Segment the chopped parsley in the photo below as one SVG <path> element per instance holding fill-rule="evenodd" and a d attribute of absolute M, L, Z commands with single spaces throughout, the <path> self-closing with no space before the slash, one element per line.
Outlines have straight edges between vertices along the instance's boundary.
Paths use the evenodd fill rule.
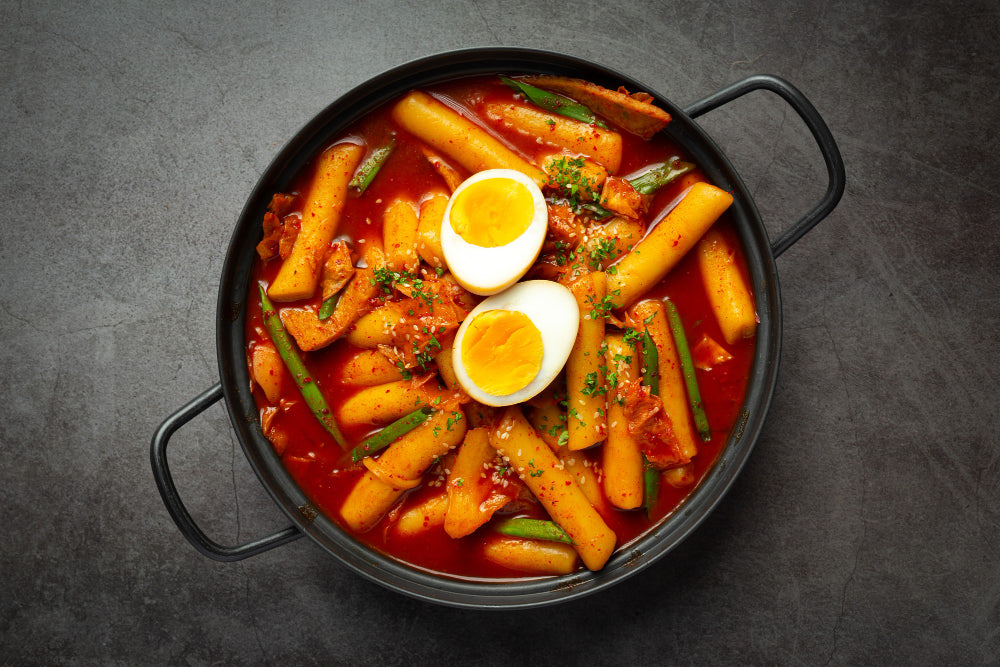
<path fill-rule="evenodd" d="M 430 339 L 424 346 L 422 350 L 416 341 L 412 342 L 412 349 L 416 363 L 420 366 L 422 371 L 427 372 L 429 366 L 434 360 L 435 354 L 442 349 L 440 342 L 431 334 Z"/>
<path fill-rule="evenodd" d="M 642 340 L 643 334 L 636 329 L 626 328 L 623 338 L 623 341 L 635 349 L 637 343 Z M 631 357 L 630 356 L 625 363 L 631 363 Z M 616 355 L 616 358 L 622 355 Z"/>
<path fill-rule="evenodd" d="M 569 260 L 565 251 L 571 246 L 567 243 L 560 240 L 555 240 L 554 245 L 556 253 L 555 256 L 556 262 L 558 266 L 562 266 L 576 257 L 573 253 L 569 253 Z"/>
<path fill-rule="evenodd" d="M 393 271 L 385 267 L 374 269 L 371 284 L 379 287 L 384 297 L 391 295 L 394 289 L 406 288 L 413 296 L 426 304 L 432 314 L 434 301 L 442 302 L 431 290 L 425 290 L 425 281 L 406 271 Z"/>
<path fill-rule="evenodd" d="M 619 381 L 619 375 L 617 370 L 613 370 L 608 368 L 604 368 L 605 374 L 606 383 L 608 390 L 612 390 L 618 387 Z"/>
<path fill-rule="evenodd" d="M 600 270 L 605 260 L 614 259 L 617 255 L 617 250 L 613 239 L 604 238 L 598 240 L 596 245 L 590 249 L 588 263 L 591 269 L 596 270 Z"/>
<path fill-rule="evenodd" d="M 597 372 L 591 372 L 586 375 L 584 385 L 581 391 L 585 396 L 600 396 L 607 393 L 606 387 L 600 386 Z"/>
<path fill-rule="evenodd" d="M 599 300 L 595 299 L 592 295 L 587 295 L 586 299 L 593 307 L 589 314 L 591 320 L 606 319 L 609 314 L 613 309 L 613 300 L 611 295 L 607 295 Z"/>
<path fill-rule="evenodd" d="M 575 210 L 579 210 L 583 203 L 595 200 L 600 196 L 596 190 L 597 180 L 588 178 L 583 172 L 586 162 L 583 158 L 573 158 L 561 157 L 551 161 L 549 169 L 549 185 L 555 189 L 558 197 L 565 200 L 567 204 Z"/>

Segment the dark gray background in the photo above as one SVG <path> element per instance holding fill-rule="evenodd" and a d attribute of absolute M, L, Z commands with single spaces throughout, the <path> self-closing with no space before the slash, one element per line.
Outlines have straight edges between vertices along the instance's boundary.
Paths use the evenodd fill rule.
<path fill-rule="evenodd" d="M 524 3 L 471 1 L 340 6 L 336 3 L 3 3 L 0 7 L 0 192 L 5 206 L 0 238 L 0 475 L 0 662 L 86 663 L 429 664 L 455 660 L 488 664 L 541 663 L 995 663 L 1000 652 L 1000 431 L 997 328 L 1000 324 L 998 122 L 1000 16 L 995 2 L 624 2 Z M 216 381 L 215 302 L 223 255 L 242 204 L 271 157 L 315 112 L 364 79 L 410 59 L 453 48 L 496 45 L 551 48 L 629 73 L 683 106 L 751 72 L 774 73 L 795 83 L 825 116 L 843 151 L 849 179 L 845 198 L 829 218 L 779 259 L 785 321 L 781 373 L 770 415 L 750 463 L 715 513 L 677 550 L 635 578 L 577 603 L 540 610 L 499 613 L 459 611 L 416 602 L 360 579 L 306 539 L 234 565 L 200 557 L 172 524 L 155 489 L 148 462 L 149 437 L 165 417 Z M 702 120 L 749 185 L 773 237 L 819 199 L 826 181 L 819 155 L 798 118 L 770 93 L 755 93 Z M 220 406 L 182 430 L 171 443 L 171 462 L 185 500 L 206 530 L 222 542 L 244 541 L 287 525 L 246 462 Z"/>

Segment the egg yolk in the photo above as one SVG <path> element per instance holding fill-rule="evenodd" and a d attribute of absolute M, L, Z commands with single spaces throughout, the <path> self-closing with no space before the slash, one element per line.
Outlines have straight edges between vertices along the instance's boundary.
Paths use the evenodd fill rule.
<path fill-rule="evenodd" d="M 461 352 L 462 363 L 472 382 L 485 392 L 497 396 L 505 396 L 523 388 L 531 382 L 540 370 L 543 354 L 543 347 L 541 333 L 531 320 L 522 312 L 502 310 L 489 310 L 480 314 L 469 324 L 462 341 Z"/>
<path fill-rule="evenodd" d="M 531 224 L 534 214 L 534 202 L 530 191 L 522 183 L 504 178 L 491 178 L 470 184 L 459 193 L 452 204 L 450 223 L 455 232 L 469 244 L 484 247 L 496 247 L 508 244 L 523 234 Z"/>

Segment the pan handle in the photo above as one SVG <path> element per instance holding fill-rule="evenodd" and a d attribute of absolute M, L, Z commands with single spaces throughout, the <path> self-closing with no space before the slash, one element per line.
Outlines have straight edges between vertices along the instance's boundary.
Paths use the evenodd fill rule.
<path fill-rule="evenodd" d="M 205 391 L 166 419 L 157 430 L 152 439 L 150 456 L 153 473 L 164 504 L 181 532 L 196 549 L 204 555 L 214 560 L 226 562 L 241 560 L 253 556 L 301 537 L 303 533 L 293 526 L 268 536 L 238 546 L 223 546 L 208 537 L 196 524 L 182 502 L 170 474 L 166 456 L 167 443 L 176 430 L 222 398 L 223 394 L 221 382 Z"/>
<path fill-rule="evenodd" d="M 734 83 L 717 92 L 686 107 L 683 111 L 693 119 L 755 90 L 764 89 L 776 93 L 792 107 L 805 123 L 819 147 L 827 168 L 829 181 L 826 193 L 818 204 L 797 222 L 786 230 L 772 245 L 773 256 L 777 257 L 795 243 L 833 210 L 843 195 L 846 183 L 845 167 L 840 152 L 832 135 L 819 113 L 803 94 L 791 84 L 783 79 L 773 75 L 757 74 Z"/>

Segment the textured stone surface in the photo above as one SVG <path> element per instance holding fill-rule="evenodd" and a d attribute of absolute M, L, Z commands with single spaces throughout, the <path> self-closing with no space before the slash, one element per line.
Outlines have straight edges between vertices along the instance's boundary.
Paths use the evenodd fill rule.
<path fill-rule="evenodd" d="M 558 11 L 552 3 L 429 2 L 425 3 L 210 3 L 4 3 L 0 8 L 0 191 L 6 212 L 0 236 L 0 507 L 0 662 L 57 663 L 414 664 L 453 660 L 502 665 L 520 659 L 541 663 L 981 663 L 1000 656 L 1000 425 L 997 332 L 1000 328 L 998 122 L 1000 18 L 995 2 L 687 3 L 577 1 Z M 768 421 L 749 464 L 719 507 L 682 547 L 644 572 L 601 594 L 551 609 L 501 613 L 461 612 L 416 602 L 362 580 L 305 539 L 238 564 L 203 559 L 180 535 L 161 504 L 148 465 L 148 441 L 161 420 L 218 379 L 214 341 L 215 300 L 223 255 L 237 215 L 257 178 L 286 139 L 332 99 L 374 74 L 415 57 L 453 48 L 496 45 L 552 48 L 628 72 L 683 105 L 749 73 L 770 72 L 795 82 L 825 116 L 843 151 L 849 177 L 846 195 L 832 216 L 779 259 L 785 323 L 781 373 Z M 702 123 L 737 165 L 774 236 L 819 199 L 825 176 L 817 151 L 797 116 L 773 96 L 758 92 L 705 117 Z M 182 495 L 203 527 L 223 543 L 244 541 L 286 525 L 244 458 L 221 408 L 214 407 L 171 440 L 171 461 Z"/>

